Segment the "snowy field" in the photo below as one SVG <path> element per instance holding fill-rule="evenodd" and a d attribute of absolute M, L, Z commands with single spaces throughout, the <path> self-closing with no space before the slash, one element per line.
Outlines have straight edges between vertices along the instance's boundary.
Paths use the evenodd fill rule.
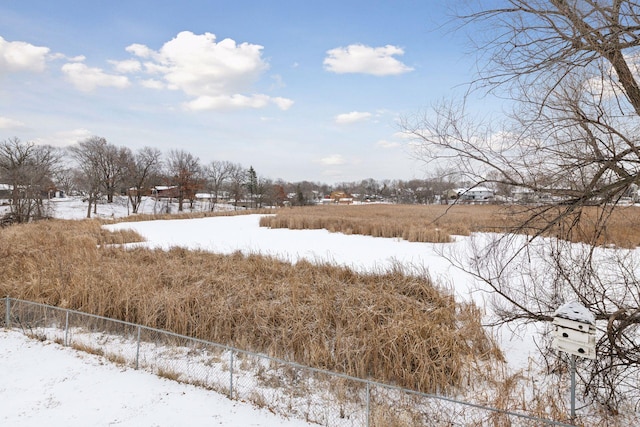
<path fill-rule="evenodd" d="M 215 392 L 161 378 L 149 373 L 115 365 L 98 356 L 81 352 L 50 342 L 43 342 L 28 338 L 20 332 L 0 330 L 0 425 L 13 427 L 130 426 L 228 426 L 299 427 L 311 425 L 299 420 L 288 420 L 242 402 L 231 400 Z"/>
<path fill-rule="evenodd" d="M 59 425 L 106 425 L 147 426 L 187 425 L 256 426 L 289 426 L 308 425 L 299 421 L 288 421 L 208 391 L 158 378 L 151 374 L 115 366 L 96 356 L 85 354 L 51 343 L 43 343 L 25 338 L 17 333 L 3 331 L 0 341 L 0 425 L 22 426 Z M 359 271 L 383 271 L 398 264 L 409 272 L 426 272 L 442 285 L 450 287 L 459 299 L 472 299 L 481 306 L 485 306 L 484 293 L 470 276 L 453 267 L 442 255 L 464 253 L 472 237 L 459 237 L 451 244 L 414 243 L 401 240 L 332 233 L 322 230 L 301 230 L 271 229 L 259 227 L 260 214 L 213 218 L 119 223 L 105 226 L 112 230 L 128 228 L 139 232 L 147 241 L 138 245 L 154 248 L 185 247 L 226 254 L 238 251 L 264 254 L 294 263 L 300 259 L 344 265 Z M 530 365 L 530 356 L 539 352 L 534 343 L 535 333 L 514 334 L 505 328 L 495 333 L 506 356 L 510 371 L 525 369 Z M 55 200 L 54 216 L 61 218 L 85 218 L 86 205 L 75 199 Z M 110 205 L 98 205 L 98 215 L 104 218 L 113 218 L 127 215 L 126 203 L 121 201 Z M 142 210 L 149 213 L 154 204 L 148 199 Z"/>

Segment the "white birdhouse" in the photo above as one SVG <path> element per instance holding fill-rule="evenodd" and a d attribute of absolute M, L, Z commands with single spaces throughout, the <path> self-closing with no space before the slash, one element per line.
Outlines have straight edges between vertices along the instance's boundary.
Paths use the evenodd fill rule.
<path fill-rule="evenodd" d="M 576 302 L 570 302 L 562 306 L 555 311 L 553 323 L 554 327 L 552 346 L 557 349 L 574 355 L 591 359 L 595 359 L 595 340 L 596 336 L 595 321 L 595 317 L 583 306 Z"/>

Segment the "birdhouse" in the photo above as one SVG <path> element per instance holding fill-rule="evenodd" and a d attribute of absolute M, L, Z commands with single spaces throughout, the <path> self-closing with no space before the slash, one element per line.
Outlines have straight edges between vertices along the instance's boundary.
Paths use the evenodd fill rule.
<path fill-rule="evenodd" d="M 557 349 L 574 355 L 591 359 L 595 359 L 595 340 L 596 336 L 595 321 L 595 317 L 583 306 L 576 302 L 570 302 L 562 306 L 555 311 L 553 322 L 554 328 L 552 346 Z"/>

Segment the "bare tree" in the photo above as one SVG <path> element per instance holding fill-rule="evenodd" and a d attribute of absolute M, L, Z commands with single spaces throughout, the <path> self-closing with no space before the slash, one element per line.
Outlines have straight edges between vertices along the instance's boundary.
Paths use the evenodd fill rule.
<path fill-rule="evenodd" d="M 100 161 L 100 167 L 104 188 L 108 203 L 112 203 L 114 196 L 121 188 L 125 181 L 126 175 L 129 169 L 129 165 L 133 160 L 133 155 L 130 149 L 126 147 L 120 147 L 107 143 L 102 146 Z"/>
<path fill-rule="evenodd" d="M 27 222 L 33 219 L 38 219 L 45 216 L 43 199 L 54 186 L 52 179 L 59 161 L 59 157 L 53 148 L 48 146 L 40 146 L 30 142 L 22 142 L 16 137 L 0 142 L 0 182 L 8 184 L 11 189 L 10 213 L 13 221 L 20 222 Z"/>
<path fill-rule="evenodd" d="M 184 150 L 171 150 L 168 156 L 167 165 L 169 176 L 173 185 L 177 187 L 179 211 L 183 211 L 183 203 L 185 199 L 190 200 L 192 205 L 195 198 L 196 191 L 202 187 L 202 173 L 199 159 L 191 154 Z"/>
<path fill-rule="evenodd" d="M 244 189 L 245 191 L 246 176 L 247 172 L 241 164 L 233 164 L 230 170 L 229 175 L 229 190 L 230 194 L 234 201 L 234 206 L 237 211 L 238 203 L 243 199 L 245 194 Z"/>
<path fill-rule="evenodd" d="M 85 194 L 88 203 L 87 212 L 87 218 L 91 217 L 92 206 L 95 214 L 97 211 L 97 202 L 105 189 L 102 171 L 102 157 L 103 147 L 107 144 L 105 139 L 100 137 L 95 136 L 86 139 L 73 146 L 69 147 L 69 151 L 72 157 L 76 160 L 77 166 L 75 177 L 76 186 Z"/>
<path fill-rule="evenodd" d="M 258 177 L 256 187 L 255 200 L 257 208 L 262 208 L 265 204 L 270 206 L 274 206 L 274 200 L 273 181 L 269 179 L 262 177 Z"/>
<path fill-rule="evenodd" d="M 138 150 L 128 163 L 127 181 L 129 185 L 127 193 L 131 204 L 133 213 L 137 213 L 142 202 L 142 198 L 146 190 L 150 185 L 151 181 L 160 174 L 161 164 L 161 154 L 160 150 L 150 147 L 144 147 Z"/>
<path fill-rule="evenodd" d="M 63 193 L 68 195 L 72 193 L 74 189 L 73 168 L 69 166 L 65 165 L 56 169 L 54 176 L 54 181 L 56 185 Z"/>
<path fill-rule="evenodd" d="M 258 181 L 256 198 L 259 209 L 265 206 L 270 207 L 281 206 L 280 200 L 282 199 L 282 195 L 278 193 L 283 189 L 275 184 L 274 184 L 273 180 L 266 178 L 260 177 Z"/>
<path fill-rule="evenodd" d="M 588 370 L 586 394 L 613 412 L 625 401 L 640 402 L 640 383 L 626 381 L 631 376 L 640 374 L 640 341 L 638 333 L 640 322 L 640 278 L 637 272 L 637 257 L 630 253 L 600 251 L 598 247 L 616 202 L 636 186 L 640 177 L 640 90 L 637 73 L 637 61 L 640 44 L 640 5 L 630 1 L 552 0 L 504 0 L 500 8 L 470 11 L 462 17 L 467 25 L 474 25 L 474 34 L 484 27 L 487 38 L 477 38 L 481 74 L 474 84 L 515 100 L 514 112 L 501 123 L 474 119 L 462 103 L 441 103 L 431 112 L 408 119 L 403 127 L 420 142 L 418 155 L 426 161 L 458 169 L 463 179 L 475 186 L 488 184 L 514 193 L 520 191 L 535 195 L 537 203 L 520 210 L 526 217 L 515 232 L 527 233 L 529 238 L 521 239 L 507 233 L 502 241 L 479 247 L 465 260 L 459 259 L 459 264 L 488 285 L 499 297 L 495 309 L 500 322 L 549 321 L 553 312 L 564 300 L 577 300 L 595 315 L 602 332 L 597 345 L 598 361 L 586 363 Z M 555 236 L 545 248 L 535 249 L 550 268 L 543 273 L 518 261 L 521 254 L 531 255 L 537 236 Z M 587 240 L 586 250 L 579 250 L 566 243 L 576 239 Z M 587 208 L 595 211 L 592 222 L 583 221 Z"/>
<path fill-rule="evenodd" d="M 207 185 L 210 191 L 211 197 L 210 208 L 211 212 L 215 210 L 215 205 L 218 200 L 220 191 L 225 183 L 230 177 L 233 168 L 233 164 L 227 161 L 212 161 L 205 167 L 205 173 L 207 180 Z"/>

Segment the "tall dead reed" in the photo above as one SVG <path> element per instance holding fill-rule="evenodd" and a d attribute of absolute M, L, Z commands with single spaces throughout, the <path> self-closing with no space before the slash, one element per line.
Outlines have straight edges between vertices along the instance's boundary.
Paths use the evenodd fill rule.
<path fill-rule="evenodd" d="M 480 311 L 474 306 L 457 303 L 451 294 L 438 288 L 426 277 L 411 277 L 393 270 L 376 274 L 360 274 L 345 268 L 300 262 L 295 265 L 256 255 L 219 255 L 181 249 L 155 251 L 143 249 L 125 250 L 105 244 L 135 238 L 130 235 L 106 236 L 98 221 L 48 221 L 0 229 L 1 294 L 79 310 L 261 352 L 313 366 L 392 383 L 428 392 L 444 392 L 466 382 L 474 365 L 500 359 L 500 352 L 480 327 Z"/>
<path fill-rule="evenodd" d="M 376 237 L 398 238 L 414 242 L 447 243 L 453 235 L 468 235 L 473 232 L 511 232 L 529 234 L 537 233 L 546 226 L 546 220 L 561 212 L 562 206 L 553 208 L 523 205 L 396 205 L 373 204 L 369 205 L 334 205 L 278 209 L 275 216 L 262 217 L 259 224 L 264 227 L 298 229 L 325 229 L 331 232 L 366 235 Z M 596 205 L 583 208 L 579 217 L 568 215 L 555 226 L 547 230 L 542 234 L 572 241 L 629 248 L 640 246 L 640 208 L 635 206 L 621 206 L 613 208 L 603 225 L 602 217 L 604 210 Z"/>
<path fill-rule="evenodd" d="M 395 205 L 373 204 L 371 205 L 335 205 L 279 209 L 275 215 L 261 218 L 260 225 L 264 227 L 298 229 L 325 229 L 332 232 L 367 235 L 375 237 L 398 238 L 413 242 L 447 243 L 452 240 L 451 235 L 468 235 L 485 225 L 489 225 L 489 218 L 497 216 L 498 212 L 494 206 L 473 206 L 471 211 L 471 206 L 453 205 Z M 496 218 L 494 220 L 496 226 L 503 222 Z"/>
<path fill-rule="evenodd" d="M 242 208 L 238 210 L 217 210 L 212 212 L 208 211 L 188 211 L 170 214 L 166 213 L 150 214 L 138 214 L 115 218 L 108 220 L 101 220 L 107 223 L 133 222 L 159 220 L 182 219 L 186 219 L 205 218 L 221 216 L 232 216 L 254 214 L 268 214 L 273 213 L 272 209 L 265 208 L 257 209 L 246 209 Z"/>

